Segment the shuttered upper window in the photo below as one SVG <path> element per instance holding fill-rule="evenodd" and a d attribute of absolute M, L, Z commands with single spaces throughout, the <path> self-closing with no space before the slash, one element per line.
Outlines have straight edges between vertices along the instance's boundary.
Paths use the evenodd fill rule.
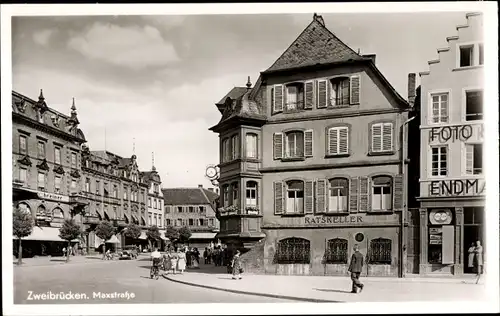
<path fill-rule="evenodd" d="M 346 125 L 342 127 L 333 127 L 328 129 L 327 140 L 327 155 L 344 155 L 349 153 L 349 143 L 348 141 L 349 129 Z"/>
<path fill-rule="evenodd" d="M 393 149 L 393 123 L 389 122 L 384 123 L 377 123 L 371 125 L 371 152 L 375 153 L 382 152 L 391 152 Z"/>
<path fill-rule="evenodd" d="M 283 133 L 275 133 L 273 136 L 273 155 L 274 159 L 292 158 L 298 158 L 313 157 L 313 130 L 307 130 L 305 131 L 290 131 Z"/>

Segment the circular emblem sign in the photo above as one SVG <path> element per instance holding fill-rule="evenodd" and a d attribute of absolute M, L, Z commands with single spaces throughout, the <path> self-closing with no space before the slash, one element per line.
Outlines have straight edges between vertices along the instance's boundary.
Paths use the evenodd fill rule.
<path fill-rule="evenodd" d="M 450 210 L 446 210 L 440 209 L 442 210 L 432 210 L 429 215 L 429 219 L 431 223 L 431 224 L 438 225 L 447 225 L 451 223 L 452 218 L 452 214 Z"/>
<path fill-rule="evenodd" d="M 357 233 L 355 236 L 355 240 L 358 242 L 362 242 L 364 239 L 364 235 L 361 233 Z"/>
<path fill-rule="evenodd" d="M 210 179 L 216 179 L 218 176 L 218 171 L 216 167 L 216 166 L 211 165 L 206 168 L 206 176 Z"/>

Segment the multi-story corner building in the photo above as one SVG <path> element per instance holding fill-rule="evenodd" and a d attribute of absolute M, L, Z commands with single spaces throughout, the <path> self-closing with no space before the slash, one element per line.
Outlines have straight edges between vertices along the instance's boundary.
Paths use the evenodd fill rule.
<path fill-rule="evenodd" d="M 206 189 L 201 185 L 196 188 L 166 188 L 162 189 L 165 206 L 165 227 L 171 226 L 176 228 L 187 227 L 191 230 L 192 235 L 189 241 L 190 246 L 202 249 L 209 246 L 211 242 L 216 242 L 215 237 L 220 227 L 219 222 L 216 217 L 216 202 L 219 197 L 212 188 Z"/>
<path fill-rule="evenodd" d="M 163 240 L 166 240 L 165 233 L 164 208 L 164 204 L 163 193 L 161 189 L 161 178 L 157 171 L 155 166 L 153 164 L 151 171 L 141 172 L 141 176 L 146 184 L 148 185 L 148 204 L 147 208 L 148 212 L 148 219 L 147 226 L 157 226 L 159 229 Z"/>
<path fill-rule="evenodd" d="M 224 100 L 223 106 L 218 106 L 222 113 L 221 121 L 210 129 L 220 135 L 220 166 L 221 207 L 219 211 L 221 230 L 217 237 L 234 249 L 250 250 L 248 257 L 252 261 L 247 269 L 257 266 L 267 274 L 346 275 L 353 244 L 358 244 L 368 263 L 362 274 L 375 275 L 398 275 L 402 268 L 403 251 L 400 238 L 404 205 L 403 194 L 402 129 L 408 116 L 409 104 L 395 90 L 375 65 L 375 55 L 359 55 L 327 29 L 322 17 L 315 14 L 313 20 L 270 68 L 262 72 L 254 87 L 250 84 Z"/>
<path fill-rule="evenodd" d="M 13 141 L 12 155 L 13 177 L 13 200 L 14 206 L 31 213 L 37 221 L 32 234 L 24 239 L 23 248 L 27 255 L 39 255 L 60 253 L 61 249 L 66 245 L 59 237 L 59 229 L 64 219 L 73 217 L 80 224 L 82 220 L 80 213 L 85 204 L 79 194 L 82 189 L 82 183 L 80 153 L 81 147 L 86 141 L 83 133 L 79 128 L 79 124 L 74 98 L 70 116 L 65 115 L 49 107 L 41 91 L 37 101 L 19 93 L 12 91 L 12 131 Z"/>
<path fill-rule="evenodd" d="M 147 226 L 146 216 L 146 202 L 148 185 L 140 175 L 137 164 L 135 154 L 130 158 L 123 158 L 108 151 L 90 151 L 86 146 L 82 152 L 83 170 L 85 180 L 84 189 L 84 195 L 88 198 L 89 202 L 87 213 L 84 219 L 88 234 L 88 247 L 91 252 L 101 246 L 103 241 L 95 235 L 94 228 L 100 221 L 105 220 L 113 222 L 117 230 L 115 245 L 118 250 L 128 244 L 134 244 L 138 241 L 130 240 L 125 236 L 123 229 L 131 222 L 141 226 L 144 230 L 140 238 L 145 243 L 146 237 L 145 230 Z"/>
<path fill-rule="evenodd" d="M 429 61 L 429 71 L 420 73 L 421 83 L 421 116 L 420 197 L 420 241 L 419 274 L 459 274 L 472 272 L 467 263 L 467 251 L 471 244 L 478 240 L 484 242 L 484 225 L 485 183 L 483 163 L 483 58 L 484 54 L 483 37 L 483 22 L 481 13 L 470 13 L 466 15 L 467 23 L 456 27 L 458 35 L 446 38 L 450 47 L 438 49 L 439 59 Z"/>

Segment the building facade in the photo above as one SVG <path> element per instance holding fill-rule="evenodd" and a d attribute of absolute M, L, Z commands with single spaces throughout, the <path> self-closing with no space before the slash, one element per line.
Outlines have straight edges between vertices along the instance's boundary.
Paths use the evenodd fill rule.
<path fill-rule="evenodd" d="M 252 89 L 250 81 L 245 89 L 239 88 L 238 93 L 219 103 L 218 107 L 222 114 L 221 122 L 210 129 L 220 135 L 221 158 L 220 169 L 221 206 L 218 211 L 222 229 L 217 237 L 227 243 L 229 248 L 246 250 L 263 272 L 273 274 L 327 275 L 346 275 L 353 244 L 358 244 L 367 261 L 363 275 L 397 276 L 402 270 L 403 251 L 401 245 L 402 215 L 404 207 L 403 194 L 402 128 L 408 116 L 409 104 L 395 90 L 375 66 L 375 55 L 359 55 L 327 29 L 321 16 L 315 14 L 313 20 L 272 66 L 262 73 Z"/>
<path fill-rule="evenodd" d="M 479 12 L 466 14 L 467 23 L 456 27 L 458 35 L 446 38 L 450 46 L 438 50 L 439 58 L 429 62 L 429 71 L 420 73 L 421 83 L 421 119 L 420 194 L 419 198 L 420 206 L 420 255 L 419 274 L 453 274 L 472 273 L 472 269 L 467 265 L 467 251 L 471 244 L 477 240 L 484 241 L 484 224 L 485 184 L 483 164 L 483 56 L 483 27 L 482 16 Z"/>
<path fill-rule="evenodd" d="M 155 226 L 159 228 L 162 239 L 166 241 L 165 232 L 166 227 L 165 224 L 164 204 L 163 193 L 161 189 L 161 180 L 160 176 L 156 170 L 156 168 L 153 164 L 151 171 L 141 172 L 141 176 L 144 180 L 144 181 L 148 186 L 148 204 L 147 208 L 148 212 L 148 226 Z"/>
<path fill-rule="evenodd" d="M 200 184 L 198 188 L 166 188 L 162 189 L 165 206 L 165 227 L 171 226 L 177 228 L 184 227 L 188 227 L 192 233 L 192 235 L 189 241 L 190 246 L 202 249 L 209 246 L 211 242 L 216 242 L 215 237 L 220 227 L 219 222 L 216 216 L 216 201 L 219 197 L 212 188 L 206 190 Z"/>
<path fill-rule="evenodd" d="M 36 221 L 36 225 L 31 235 L 23 239 L 23 248 L 26 256 L 61 253 L 62 248 L 66 245 L 59 237 L 59 229 L 65 219 L 74 218 L 78 223 L 82 223 L 81 213 L 85 205 L 80 195 L 82 188 L 81 163 L 80 154 L 82 145 L 86 142 L 84 134 L 79 128 L 79 124 L 74 98 L 70 116 L 65 115 L 49 107 L 41 90 L 38 102 L 13 90 L 12 95 L 12 134 L 13 200 L 14 206 L 31 213 Z"/>

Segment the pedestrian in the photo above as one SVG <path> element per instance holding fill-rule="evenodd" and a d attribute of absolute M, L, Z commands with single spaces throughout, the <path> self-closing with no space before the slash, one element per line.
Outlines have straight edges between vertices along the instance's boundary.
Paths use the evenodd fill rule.
<path fill-rule="evenodd" d="M 62 250 L 63 254 L 63 257 L 67 256 L 66 255 L 66 249 L 64 246 Z"/>
<path fill-rule="evenodd" d="M 352 283 L 352 289 L 351 293 L 358 293 L 357 289 L 359 288 L 360 293 L 363 289 L 364 285 L 360 282 L 359 277 L 363 267 L 363 255 L 359 252 L 359 248 L 357 244 L 353 247 L 354 252 L 351 258 L 351 261 L 348 270 L 350 272 Z"/>
<path fill-rule="evenodd" d="M 192 253 L 190 249 L 188 247 L 188 250 L 186 252 L 186 261 L 187 267 L 192 267 Z"/>
<path fill-rule="evenodd" d="M 200 254 L 197 248 L 194 248 L 193 253 L 193 258 L 192 260 L 193 268 L 198 269 L 199 269 L 199 258 Z"/>
<path fill-rule="evenodd" d="M 182 275 L 183 273 L 186 268 L 186 256 L 185 249 L 183 249 L 179 252 L 178 256 L 178 260 L 177 265 L 178 271 L 179 269 Z"/>
<path fill-rule="evenodd" d="M 173 249 L 170 253 L 170 267 L 172 270 L 172 272 L 175 276 L 177 268 L 178 256 L 177 252 Z"/>
<path fill-rule="evenodd" d="M 473 242 L 468 249 L 468 268 L 471 268 L 471 271 L 474 267 L 475 249 L 475 243 Z"/>
<path fill-rule="evenodd" d="M 475 253 L 475 266 L 477 275 L 476 284 L 478 284 L 481 274 L 483 274 L 483 248 L 480 241 L 479 240 L 476 242 Z"/>
<path fill-rule="evenodd" d="M 231 263 L 232 271 L 232 279 L 242 279 L 241 273 L 243 272 L 241 265 L 240 251 L 238 250 L 236 250 L 236 252 L 233 258 Z"/>
<path fill-rule="evenodd" d="M 209 263 L 208 260 L 208 248 L 206 247 L 203 253 L 204 263 L 204 264 L 208 264 Z"/>

